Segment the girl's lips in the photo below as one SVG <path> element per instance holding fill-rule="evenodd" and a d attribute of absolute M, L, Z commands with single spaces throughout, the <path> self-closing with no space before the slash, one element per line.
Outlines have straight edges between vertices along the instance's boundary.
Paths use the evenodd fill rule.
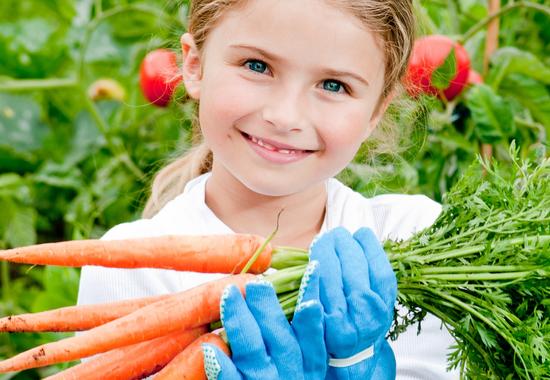
<path fill-rule="evenodd" d="M 289 149 L 289 146 L 283 144 L 275 143 L 277 146 L 271 144 L 263 140 L 247 134 L 241 131 L 242 135 L 252 149 L 261 157 L 273 163 L 282 164 L 290 163 L 298 161 L 306 157 L 313 152 L 308 150 Z"/>

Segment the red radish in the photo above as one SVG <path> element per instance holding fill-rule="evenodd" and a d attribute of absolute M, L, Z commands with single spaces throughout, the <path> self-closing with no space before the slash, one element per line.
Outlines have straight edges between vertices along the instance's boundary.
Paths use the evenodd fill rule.
<path fill-rule="evenodd" d="M 144 96 L 152 103 L 163 108 L 168 105 L 176 88 L 182 79 L 177 63 L 177 56 L 175 52 L 167 49 L 157 49 L 148 53 L 143 60 L 140 69 L 140 83 Z"/>
<path fill-rule="evenodd" d="M 411 96 L 415 97 L 422 93 L 434 95 L 440 95 L 439 90 L 433 86 L 432 76 L 437 69 L 443 64 L 453 48 L 456 62 L 456 74 L 450 81 L 449 85 L 442 92 L 447 100 L 451 100 L 461 93 L 467 82 L 470 66 L 470 61 L 469 56 L 464 47 L 446 36 L 440 35 L 430 35 L 419 38 L 415 43 L 405 78 L 404 82 L 408 92 Z"/>

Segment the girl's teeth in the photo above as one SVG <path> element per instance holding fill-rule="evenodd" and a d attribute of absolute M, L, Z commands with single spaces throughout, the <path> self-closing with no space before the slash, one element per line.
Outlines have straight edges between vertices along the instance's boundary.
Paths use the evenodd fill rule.
<path fill-rule="evenodd" d="M 276 151 L 277 149 L 274 147 L 266 143 L 261 140 L 258 139 L 257 144 L 267 149 L 272 151 Z"/>
<path fill-rule="evenodd" d="M 262 141 L 262 140 L 257 138 L 253 136 L 250 136 L 251 140 L 255 143 L 271 151 L 277 151 L 278 153 L 287 154 L 296 154 L 297 150 L 278 149 L 271 145 Z"/>
<path fill-rule="evenodd" d="M 280 153 L 287 154 L 291 154 L 296 152 L 293 149 L 292 151 L 290 150 L 283 149 L 279 150 Z"/>

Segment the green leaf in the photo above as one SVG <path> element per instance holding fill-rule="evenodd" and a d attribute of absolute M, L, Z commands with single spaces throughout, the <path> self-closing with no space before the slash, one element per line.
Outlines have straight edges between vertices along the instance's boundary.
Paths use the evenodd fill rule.
<path fill-rule="evenodd" d="M 470 110 L 472 119 L 475 126 L 475 133 L 479 140 L 484 143 L 493 143 L 497 141 L 505 139 L 513 134 L 515 131 L 514 117 L 511 105 L 504 99 L 495 93 L 492 88 L 484 84 L 472 87 L 466 96 L 466 105 Z"/>
<path fill-rule="evenodd" d="M 5 246 L 6 240 L 6 232 L 8 228 L 12 218 L 15 213 L 16 208 L 14 200 L 10 197 L 0 197 L 0 208 L 2 211 L 2 216 L 0 219 L 0 240 Z"/>
<path fill-rule="evenodd" d="M 547 135 L 550 136 L 550 93 L 546 86 L 532 78 L 517 74 L 512 74 L 507 77 L 501 82 L 500 89 L 500 93 L 504 96 L 511 97 L 515 99 L 522 105 L 529 110 L 533 117 L 546 127 Z"/>
<path fill-rule="evenodd" d="M 0 196 L 4 196 L 9 195 L 11 191 L 12 192 L 14 188 L 21 185 L 21 180 L 22 182 L 21 176 L 15 173 L 6 173 L 1 175 L 0 176 Z"/>
<path fill-rule="evenodd" d="M 510 74 L 515 73 L 522 74 L 542 82 L 546 84 L 550 84 L 550 68 L 543 63 L 538 57 L 531 53 L 512 46 L 508 46 L 497 50 L 491 57 L 491 68 L 486 78 L 486 82 L 498 87 L 502 79 Z"/>
<path fill-rule="evenodd" d="M 2 65 L 0 65 L 0 73 L 19 78 L 43 78 L 58 71 L 66 62 L 70 60 L 65 39 L 66 28 L 61 25 L 58 20 L 51 20 L 43 18 L 32 18 L 28 19 L 22 19 L 12 22 L 0 24 L 0 55 L 2 59 Z"/>
<path fill-rule="evenodd" d="M 36 210 L 31 207 L 17 205 L 16 211 L 13 215 L 5 232 L 5 240 L 13 247 L 31 245 L 36 243 L 36 232 L 35 228 L 36 218 Z"/>
<path fill-rule="evenodd" d="M 439 67 L 434 70 L 432 74 L 431 81 L 432 85 L 436 88 L 442 90 L 446 89 L 449 85 L 451 81 L 456 75 L 457 70 L 457 66 L 455 54 L 455 48 L 453 47 L 444 61 Z"/>
<path fill-rule="evenodd" d="M 122 54 L 122 47 L 113 37 L 111 28 L 109 24 L 104 23 L 99 25 L 92 35 L 85 56 L 85 61 L 88 63 L 100 63 L 119 64 L 123 61 Z"/>
<path fill-rule="evenodd" d="M 75 165 L 84 159 L 91 156 L 98 151 L 101 147 L 105 146 L 106 142 L 105 138 L 98 129 L 97 126 L 88 112 L 82 112 L 76 117 L 75 124 L 75 131 L 71 143 L 71 149 L 64 158 L 65 163 L 69 166 Z M 101 112 L 102 116 L 105 117 L 109 113 Z M 113 107 L 109 107 L 108 112 L 111 113 Z M 104 111 L 105 107 L 100 107 L 100 111 Z"/>
<path fill-rule="evenodd" d="M 152 13 L 142 11 L 134 9 L 130 11 L 122 12 L 110 18 L 109 21 L 112 27 L 113 36 L 119 39 L 128 40 L 142 39 L 155 34 L 158 33 L 159 26 L 159 21 L 158 16 Z"/>
<path fill-rule="evenodd" d="M 46 266 L 43 272 L 43 276 L 42 280 L 44 285 L 44 291 L 39 294 L 33 301 L 31 308 L 32 313 L 72 305 L 76 303 L 79 280 L 79 272 L 76 268 L 52 266 Z"/>
<path fill-rule="evenodd" d="M 63 17 L 63 19 L 70 22 L 76 14 L 75 4 L 74 0 L 43 0 L 45 5 L 49 7 L 55 12 Z"/>
<path fill-rule="evenodd" d="M 0 136 L 3 136 L 0 140 L 0 169 L 18 171 L 22 168 L 35 166 L 38 160 L 36 153 L 42 146 L 43 141 L 48 132 L 47 126 L 42 123 L 40 116 L 41 110 L 39 105 L 30 96 L 22 95 L 12 95 L 0 93 Z"/>
<path fill-rule="evenodd" d="M 53 187 L 79 190 L 84 184 L 82 180 L 82 172 L 77 168 L 70 165 L 66 165 L 66 163 L 60 164 L 50 161 L 41 167 L 32 177 L 35 183 L 39 183 L 46 184 Z"/>

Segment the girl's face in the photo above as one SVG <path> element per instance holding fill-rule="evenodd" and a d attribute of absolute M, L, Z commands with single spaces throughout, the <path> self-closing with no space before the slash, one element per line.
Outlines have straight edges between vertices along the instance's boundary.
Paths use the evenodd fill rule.
<path fill-rule="evenodd" d="M 225 171 L 256 193 L 273 196 L 282 196 L 296 193 L 317 185 L 341 171 L 352 160 L 360 145 L 372 132 L 385 108 L 374 115 L 375 108 L 383 87 L 384 73 L 383 53 L 375 41 L 374 34 L 366 30 L 355 17 L 318 0 L 263 0 L 249 2 L 244 9 L 227 12 L 210 33 L 205 44 L 202 58 L 197 52 L 191 35 L 185 34 L 182 38 L 184 83 L 190 96 L 200 100 L 199 118 L 204 138 L 214 154 L 213 176 L 218 171 Z"/>

